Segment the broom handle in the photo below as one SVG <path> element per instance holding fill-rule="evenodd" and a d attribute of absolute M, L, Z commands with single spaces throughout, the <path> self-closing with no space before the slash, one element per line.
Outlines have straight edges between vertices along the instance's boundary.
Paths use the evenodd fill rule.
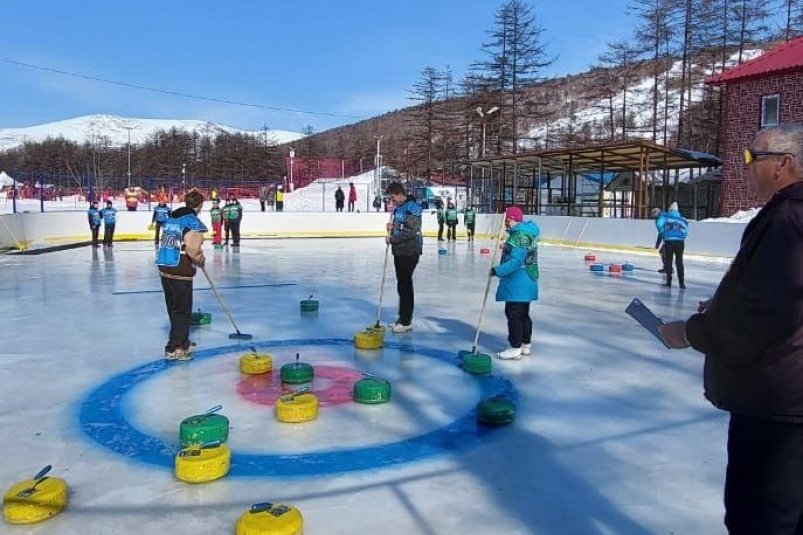
<path fill-rule="evenodd" d="M 378 309 L 377 313 L 376 326 L 379 326 L 381 321 L 381 314 L 386 277 L 390 245 L 391 244 L 387 243 L 385 252 L 382 276 L 380 286 L 379 302 Z M 393 215 L 391 212 L 391 216 L 389 222 L 393 222 Z M 388 236 L 391 234 L 388 232 Z"/>
<path fill-rule="evenodd" d="M 238 329 L 236 324 L 230 312 L 224 302 L 219 292 L 204 266 L 201 266 L 201 269 L 205 276 L 208 282 L 224 312 L 228 318 L 237 333 L 240 334 L 240 330 Z"/>
<path fill-rule="evenodd" d="M 478 341 L 481 330 L 481 326 L 491 286 L 493 276 L 489 271 L 485 290 L 481 308 L 477 323 L 477 327 L 472 348 L 472 353 L 476 353 Z M 495 246 L 491 264 L 492 269 L 496 261 L 500 243 L 504 232 L 505 224 L 505 215 L 502 213 L 502 219 Z"/>

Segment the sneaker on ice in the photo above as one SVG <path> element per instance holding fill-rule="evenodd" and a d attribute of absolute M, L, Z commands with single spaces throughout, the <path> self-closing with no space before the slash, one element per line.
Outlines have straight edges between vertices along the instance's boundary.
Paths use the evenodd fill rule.
<path fill-rule="evenodd" d="M 521 349 L 521 354 L 524 355 L 530 355 L 531 351 L 531 344 L 527 343 L 528 344 L 522 344 Z"/>
<path fill-rule="evenodd" d="M 498 353 L 497 354 L 497 358 L 505 360 L 509 360 L 513 359 L 517 360 L 522 357 L 522 348 L 514 348 L 512 347 Z"/>
<path fill-rule="evenodd" d="M 177 360 L 182 361 L 191 360 L 192 356 L 183 348 L 178 348 L 172 351 L 165 351 L 165 360 Z"/>
<path fill-rule="evenodd" d="M 413 330 L 412 324 L 406 325 L 403 324 L 399 322 L 396 322 L 392 327 L 392 332 L 397 333 L 402 333 L 409 332 Z"/>

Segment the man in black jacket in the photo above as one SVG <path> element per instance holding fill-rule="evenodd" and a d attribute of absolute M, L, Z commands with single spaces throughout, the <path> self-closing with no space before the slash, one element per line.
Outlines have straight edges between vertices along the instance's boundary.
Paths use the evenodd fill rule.
<path fill-rule="evenodd" d="M 399 295 L 399 316 L 392 328 L 393 333 L 404 333 L 412 330 L 412 321 L 414 306 L 413 274 L 422 253 L 423 240 L 421 230 L 422 209 L 413 197 L 408 196 L 403 185 L 398 182 L 393 182 L 388 185 L 386 193 L 396 206 L 391 222 L 387 224 L 388 235 L 385 242 L 391 245 L 394 258 L 394 264 L 397 281 L 397 291 Z"/>
<path fill-rule="evenodd" d="M 782 125 L 760 131 L 744 155 L 752 191 L 767 203 L 745 230 L 738 253 L 711 300 L 701 303 L 699 312 L 684 322 L 674 322 L 660 328 L 662 337 L 672 347 L 681 348 L 690 346 L 705 354 L 704 384 L 706 398 L 720 409 L 730 412 L 728 440 L 728 462 L 725 486 L 725 523 L 731 535 L 786 535 L 803 534 L 803 125 Z"/>

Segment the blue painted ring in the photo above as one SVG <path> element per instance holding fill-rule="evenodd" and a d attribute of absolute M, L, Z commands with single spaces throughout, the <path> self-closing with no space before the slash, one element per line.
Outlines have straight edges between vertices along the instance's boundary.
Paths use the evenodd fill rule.
<path fill-rule="evenodd" d="M 350 449 L 300 454 L 240 454 L 233 452 L 229 477 L 250 477 L 259 476 L 288 477 L 321 475 L 386 467 L 411 462 L 480 444 L 486 431 L 476 425 L 476 407 L 447 425 L 424 434 L 391 443 Z M 78 417 L 81 429 L 91 439 L 102 446 L 130 459 L 173 470 L 175 454 L 180 450 L 178 443 L 169 443 L 144 433 L 130 424 L 124 413 L 124 398 L 135 387 L 173 366 L 193 365 L 191 363 L 180 363 L 158 360 L 137 367 L 113 377 L 90 392 L 80 405 Z M 496 375 L 472 376 L 479 386 L 483 398 L 502 394 L 515 402 L 518 395 L 509 380 Z M 321 345 L 352 347 L 352 339 L 311 339 L 267 341 L 248 345 L 258 348 Z M 455 357 L 449 352 L 410 344 L 387 341 L 384 346 L 404 352 L 433 358 L 455 365 Z M 242 350 L 240 344 L 199 351 L 193 355 L 195 362 Z"/>

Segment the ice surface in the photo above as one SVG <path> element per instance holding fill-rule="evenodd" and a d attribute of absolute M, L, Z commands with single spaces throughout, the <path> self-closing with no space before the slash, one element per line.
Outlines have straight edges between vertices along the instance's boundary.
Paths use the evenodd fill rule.
<path fill-rule="evenodd" d="M 638 297 L 665 320 L 687 317 L 701 298 L 709 297 L 727 265 L 687 260 L 687 291 L 661 289 L 657 256 L 598 251 L 601 263 L 630 261 L 638 267 L 632 276 L 594 276 L 586 267 L 583 250 L 541 247 L 541 300 L 532 307 L 535 331 L 532 356 L 518 362 L 494 362 L 496 375 L 510 380 L 518 396 L 517 421 L 511 426 L 476 435 L 477 441 L 439 441 L 437 454 L 374 469 L 337 471 L 323 475 L 232 477 L 197 487 L 175 481 L 171 469 L 126 457 L 92 441 L 78 424 L 88 394 L 114 377 L 159 360 L 169 327 L 161 293 L 121 294 L 112 292 L 159 289 L 150 246 L 121 242 L 111 250 L 83 248 L 35 256 L 0 256 L 0 308 L 5 328 L 0 350 L 0 420 L 5 438 L 0 464 L 0 488 L 5 489 L 52 463 L 52 476 L 66 478 L 72 491 L 69 509 L 57 518 L 30 528 L 4 528 L 4 532 L 69 535 L 232 533 L 236 518 L 254 502 L 286 501 L 304 513 L 306 534 L 621 534 L 720 533 L 727 418 L 703 400 L 701 382 L 702 357 L 691 350 L 670 352 L 623 312 L 632 297 Z M 452 362 L 422 353 L 470 349 L 490 260 L 478 253 L 488 242 L 450 244 L 448 256 L 438 256 L 436 242 L 428 240 L 416 274 L 415 333 L 387 338 L 413 348 L 412 354 L 392 347 L 379 352 L 356 351 L 349 345 L 307 344 L 305 340 L 345 339 L 374 321 L 384 244 L 380 239 L 243 240 L 241 250 L 208 251 L 210 275 L 222 286 L 294 282 L 298 285 L 222 291 L 242 331 L 254 334 L 255 344 L 299 340 L 271 349 L 277 367 L 301 352 L 302 360 L 381 374 L 393 381 L 393 400 L 388 406 L 324 406 L 314 423 L 283 426 L 275 422 L 271 408 L 237 397 L 237 356 L 249 346 L 170 367 L 133 387 L 119 404 L 137 430 L 173 446 L 181 419 L 220 403 L 232 421 L 230 440 L 236 460 L 238 453 L 286 455 L 353 450 L 422 435 L 468 413 L 480 396 L 477 379 L 466 375 Z M 196 291 L 194 307 L 213 313 L 213 324 L 191 331 L 201 353 L 232 345 L 229 326 L 210 291 Z M 493 353 L 506 345 L 506 327 L 502 303 L 489 304 L 479 350 Z M 394 321 L 397 300 L 391 263 L 383 319 Z M 313 293 L 321 302 L 318 315 L 300 315 L 298 301 Z M 199 274 L 195 287 L 207 286 Z"/>

